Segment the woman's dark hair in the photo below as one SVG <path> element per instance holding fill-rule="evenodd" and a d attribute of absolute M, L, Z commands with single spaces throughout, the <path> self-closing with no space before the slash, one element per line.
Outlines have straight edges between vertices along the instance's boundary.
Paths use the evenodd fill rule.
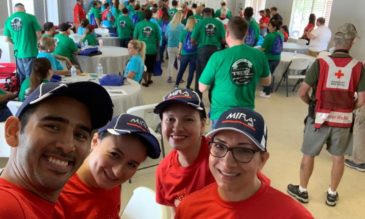
<path fill-rule="evenodd" d="M 313 14 L 310 14 L 309 19 L 309 23 L 313 24 L 314 26 L 316 19 L 316 18 L 315 14 L 311 13 Z"/>
<path fill-rule="evenodd" d="M 165 7 L 162 7 L 162 15 L 161 20 L 168 21 L 170 17 L 168 11 L 169 10 Z"/>
<path fill-rule="evenodd" d="M 287 33 L 289 33 L 288 28 L 288 26 L 286 25 L 282 25 L 281 28 Z"/>
<path fill-rule="evenodd" d="M 271 17 L 271 12 L 269 8 L 267 8 L 266 7 L 265 12 L 266 17 Z"/>
<path fill-rule="evenodd" d="M 85 18 L 86 19 L 82 19 L 81 22 L 81 26 L 85 28 L 86 27 L 89 25 L 89 20 Z"/>
<path fill-rule="evenodd" d="M 275 29 L 276 27 L 276 30 L 280 30 L 280 28 L 282 25 L 282 21 L 280 20 L 272 19 L 271 18 L 270 23 Z"/>
<path fill-rule="evenodd" d="M 146 20 L 150 20 L 152 17 L 152 11 L 150 9 L 146 9 L 144 10 L 145 18 Z"/>
<path fill-rule="evenodd" d="M 32 72 L 30 76 L 30 90 L 29 94 L 31 92 L 42 83 L 42 81 L 46 79 L 47 78 L 49 74 L 49 70 L 52 69 L 51 64 L 47 58 L 38 58 L 34 60 L 32 66 Z"/>

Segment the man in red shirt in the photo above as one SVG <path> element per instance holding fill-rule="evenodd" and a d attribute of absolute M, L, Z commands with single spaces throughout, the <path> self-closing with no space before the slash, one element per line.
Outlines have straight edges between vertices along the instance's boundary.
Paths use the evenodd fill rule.
<path fill-rule="evenodd" d="M 80 24 L 82 20 L 86 18 L 86 13 L 83 7 L 83 0 L 77 0 L 75 5 L 74 8 L 73 14 L 74 18 L 74 26 L 76 27 L 76 31 L 77 29 Z"/>
<path fill-rule="evenodd" d="M 18 110 L 16 116 L 9 117 L 5 123 L 5 137 L 7 144 L 11 146 L 11 153 L 6 166 L 0 177 L 0 218 L 50 218 L 53 213 L 56 201 L 64 185 L 80 166 L 87 155 L 89 151 L 92 130 L 103 127 L 112 117 L 112 102 L 109 95 L 103 87 L 92 82 L 79 82 L 67 84 L 49 82 L 42 84 L 28 96 Z"/>

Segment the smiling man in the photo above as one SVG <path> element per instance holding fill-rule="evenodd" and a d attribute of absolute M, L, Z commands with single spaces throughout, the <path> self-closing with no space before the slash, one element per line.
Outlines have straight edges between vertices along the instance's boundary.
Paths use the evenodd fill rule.
<path fill-rule="evenodd" d="M 223 218 L 227 219 L 248 218 L 313 218 L 307 210 L 293 199 L 281 192 L 271 187 L 269 181 L 263 179 L 259 173 L 265 164 L 269 157 L 266 144 L 267 136 L 267 132 L 265 123 L 261 115 L 247 108 L 234 108 L 223 113 L 218 119 L 216 129 L 207 134 L 211 138 L 210 145 L 209 167 L 216 182 L 186 197 L 177 208 L 176 219 L 204 218 L 217 219 Z"/>
<path fill-rule="evenodd" d="M 105 89 L 99 85 L 92 82 L 80 82 L 71 84 L 49 83 L 42 84 L 23 102 L 16 115 L 8 118 L 5 124 L 5 137 L 7 142 L 12 148 L 9 160 L 0 178 L 0 218 L 49 218 L 53 211 L 55 203 L 63 186 L 79 167 L 89 152 L 92 130 L 102 127 L 110 120 L 113 112 L 111 99 Z"/>

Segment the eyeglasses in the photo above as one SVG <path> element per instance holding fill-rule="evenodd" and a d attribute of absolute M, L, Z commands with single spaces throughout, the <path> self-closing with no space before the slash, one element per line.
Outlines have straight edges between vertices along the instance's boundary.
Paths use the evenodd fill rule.
<path fill-rule="evenodd" d="M 242 163 L 249 163 L 253 158 L 256 152 L 260 152 L 260 150 L 256 150 L 248 148 L 240 147 L 229 147 L 225 144 L 220 142 L 216 142 L 212 141 L 211 143 L 210 141 L 210 154 L 215 157 L 221 158 L 225 157 L 229 150 L 232 153 L 233 157 L 237 162 Z"/>

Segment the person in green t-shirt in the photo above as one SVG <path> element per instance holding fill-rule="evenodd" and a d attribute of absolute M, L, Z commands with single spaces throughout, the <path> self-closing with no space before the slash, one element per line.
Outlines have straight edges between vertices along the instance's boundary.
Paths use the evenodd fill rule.
<path fill-rule="evenodd" d="M 44 33 L 43 32 L 42 37 L 54 37 L 55 33 L 56 33 L 56 29 L 53 23 L 54 22 L 47 22 L 43 25 L 43 29 Z"/>
<path fill-rule="evenodd" d="M 56 47 L 54 53 L 55 55 L 59 55 L 67 57 L 72 63 L 77 64 L 77 61 L 73 58 L 73 54 L 77 54 L 79 50 L 77 46 L 71 38 L 69 37 L 71 25 L 67 23 L 63 23 L 59 25 L 59 29 L 60 33 L 56 34 L 54 38 L 56 42 Z"/>
<path fill-rule="evenodd" d="M 197 8 L 193 11 L 194 13 L 193 17 L 195 18 L 197 24 L 198 23 L 203 19 L 202 12 L 203 8 L 200 4 L 198 7 L 197 5 Z"/>
<path fill-rule="evenodd" d="M 209 60 L 199 80 L 199 90 L 202 92 L 210 90 L 211 94 L 210 98 L 211 104 L 210 118 L 212 122 L 213 129 L 216 121 L 223 112 L 234 107 L 245 107 L 254 109 L 255 92 L 257 84 L 260 80 L 262 85 L 268 86 L 271 82 L 271 77 L 267 61 L 263 52 L 257 49 L 249 47 L 243 43 L 248 26 L 244 19 L 238 16 L 232 17 L 227 26 L 226 40 L 229 48 L 214 53 Z"/>
<path fill-rule="evenodd" d="M 252 7 L 246 7 L 244 11 L 244 18 L 248 24 L 248 28 L 245 40 L 245 44 L 249 46 L 254 47 L 255 46 L 257 42 L 259 37 L 260 31 L 259 25 L 253 17 L 253 14 L 254 12 Z"/>
<path fill-rule="evenodd" d="M 225 43 L 225 31 L 222 22 L 213 17 L 213 9 L 209 8 L 203 8 L 203 18 L 200 22 L 195 25 L 191 38 L 193 44 L 198 44 L 198 52 L 196 73 L 195 82 L 195 90 L 200 96 L 199 86 L 198 82 L 201 74 L 207 63 L 212 54 L 221 48 Z"/>
<path fill-rule="evenodd" d="M 280 61 L 281 55 L 283 48 L 284 37 L 280 29 L 281 26 L 283 21 L 274 19 L 269 21 L 268 29 L 269 33 L 265 36 L 264 41 L 261 47 L 261 49 L 265 54 L 268 61 L 269 66 L 271 74 L 273 74 Z M 269 85 L 271 86 L 264 86 L 263 91 L 261 91 L 260 96 L 261 97 L 269 98 L 271 93 L 273 84 Z"/>
<path fill-rule="evenodd" d="M 231 11 L 228 9 L 225 2 L 221 2 L 221 8 L 217 10 L 216 9 L 215 16 L 216 17 L 222 19 L 228 18 L 226 19 L 231 19 L 232 15 Z"/>
<path fill-rule="evenodd" d="M 44 82 L 48 82 L 51 78 L 53 74 L 51 64 L 47 58 L 38 58 L 34 60 L 32 67 L 32 73 L 30 77 L 23 81 L 21 85 L 20 90 L 18 96 L 18 100 L 20 101 L 24 101 L 27 96 L 36 88 L 42 83 Z"/>
<path fill-rule="evenodd" d="M 90 9 L 87 15 L 88 18 L 91 25 L 93 25 L 95 27 L 100 27 L 101 25 L 101 3 L 97 1 L 95 1 L 94 3 L 93 1 L 93 5 Z"/>
<path fill-rule="evenodd" d="M 149 85 L 154 82 L 151 80 L 154 69 L 154 64 L 156 60 L 157 52 L 159 47 L 159 43 L 161 39 L 160 29 L 157 25 L 157 24 L 150 21 L 152 17 L 152 11 L 148 9 L 147 9 L 143 12 L 145 12 L 145 20 L 142 21 L 137 24 L 134 30 L 133 37 L 135 39 L 145 42 L 146 46 L 146 53 L 145 64 L 147 68 L 147 74 L 144 74 L 144 83 L 141 84 L 144 86 L 149 86 Z"/>
<path fill-rule="evenodd" d="M 86 27 L 83 35 L 82 42 L 84 42 L 84 44 L 87 40 L 87 45 L 94 46 L 98 45 L 98 40 L 97 42 L 96 33 L 95 35 L 94 30 L 90 24 L 87 26 Z"/>
<path fill-rule="evenodd" d="M 10 43 L 14 45 L 14 54 L 16 61 L 17 72 L 21 83 L 26 78 L 30 76 L 31 72 L 31 65 L 38 53 L 37 44 L 38 39 L 41 37 L 41 27 L 38 22 L 36 16 L 26 13 L 24 5 L 21 3 L 17 3 L 14 7 L 14 12 L 5 22 L 4 33 L 6 42 Z"/>
<path fill-rule="evenodd" d="M 178 6 L 178 1 L 174 0 L 173 0 L 171 4 L 173 5 L 171 6 L 173 7 L 169 8 L 168 12 L 170 17 L 172 18 L 178 10 L 177 8 Z"/>
<path fill-rule="evenodd" d="M 127 8 L 123 8 L 122 10 L 122 14 L 118 16 L 117 21 L 116 19 L 118 38 L 119 36 L 120 42 L 120 46 L 123 47 L 127 48 L 129 42 L 132 38 L 133 33 L 134 29 L 134 25 L 132 20 L 131 19 L 128 14 L 129 13 Z"/>

